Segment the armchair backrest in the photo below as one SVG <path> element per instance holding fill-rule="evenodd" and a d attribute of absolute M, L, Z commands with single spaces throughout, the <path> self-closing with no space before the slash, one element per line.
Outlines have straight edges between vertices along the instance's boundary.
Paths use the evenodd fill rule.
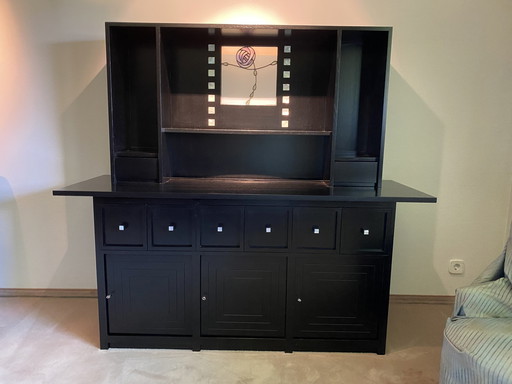
<path fill-rule="evenodd" d="M 512 283 L 512 236 L 510 236 L 506 245 L 504 253 L 505 253 L 504 258 L 504 274 Z"/>

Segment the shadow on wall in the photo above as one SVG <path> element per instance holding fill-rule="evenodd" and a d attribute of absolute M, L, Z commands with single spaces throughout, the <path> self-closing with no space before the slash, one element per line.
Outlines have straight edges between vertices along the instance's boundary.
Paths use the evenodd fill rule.
<path fill-rule="evenodd" d="M 53 48 L 54 72 L 59 112 L 60 132 L 63 157 L 64 181 L 66 185 L 78 182 L 110 172 L 109 153 L 108 114 L 105 41 L 81 41 L 56 44 Z M 68 247 L 56 269 L 50 284 L 51 288 L 96 288 L 92 203 L 92 198 L 54 197 L 56 199 L 65 199 L 65 223 Z"/>
<path fill-rule="evenodd" d="M 103 174 L 109 173 L 109 153 L 108 114 L 105 41 L 81 41 L 55 44 L 52 48 L 53 65 L 59 118 L 65 178 L 65 183 L 69 184 Z"/>
<path fill-rule="evenodd" d="M 443 161 L 443 151 L 445 127 L 442 121 L 424 101 L 401 74 L 392 68 L 390 74 L 390 87 L 384 161 L 384 169 L 385 177 L 437 196 L 440 190 L 440 184 Z M 442 281 L 435 267 L 436 263 L 435 247 L 439 203 L 437 204 L 399 204 L 396 221 L 391 292 L 397 294 L 445 294 Z"/>
<path fill-rule="evenodd" d="M 18 205 L 8 180 L 4 177 L 0 177 L 0 288 L 11 288 L 18 284 L 21 277 L 16 275 L 26 268 L 26 255 L 24 247 L 23 234 L 21 227 Z"/>
<path fill-rule="evenodd" d="M 95 254 L 95 245 L 94 240 L 92 198 L 60 197 L 52 197 L 55 199 L 64 199 L 65 213 L 65 221 L 63 224 L 67 237 L 66 242 L 67 248 L 61 258 L 58 265 L 56 265 L 54 273 L 49 284 L 49 288 L 60 289 L 60 288 L 79 289 L 96 289 Z"/>

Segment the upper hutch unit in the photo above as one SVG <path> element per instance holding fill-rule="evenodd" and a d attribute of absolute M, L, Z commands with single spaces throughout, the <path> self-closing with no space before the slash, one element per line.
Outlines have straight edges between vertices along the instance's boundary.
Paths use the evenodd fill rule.
<path fill-rule="evenodd" d="M 163 183 L 175 178 L 284 179 L 321 181 L 333 186 L 362 186 L 379 188 L 381 183 L 387 85 L 391 36 L 391 28 L 216 25 L 137 24 L 106 23 L 111 142 L 111 173 L 113 181 L 146 181 Z"/>

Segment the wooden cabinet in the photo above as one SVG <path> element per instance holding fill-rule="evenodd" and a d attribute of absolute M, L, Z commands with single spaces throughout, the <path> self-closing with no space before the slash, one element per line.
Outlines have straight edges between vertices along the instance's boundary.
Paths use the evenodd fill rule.
<path fill-rule="evenodd" d="M 118 347 L 340 351 L 384 353 L 396 202 L 435 202 L 435 198 L 394 182 L 381 180 L 391 37 L 390 27 L 268 26 L 106 23 L 106 32 L 111 176 L 99 177 L 53 192 L 57 195 L 93 196 L 94 208 L 101 348 Z"/>

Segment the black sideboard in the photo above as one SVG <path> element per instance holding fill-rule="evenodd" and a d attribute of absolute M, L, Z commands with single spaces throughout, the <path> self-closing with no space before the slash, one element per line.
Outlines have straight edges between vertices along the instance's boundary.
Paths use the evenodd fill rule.
<path fill-rule="evenodd" d="M 118 347 L 338 351 L 385 353 L 387 319 L 396 203 L 436 202 L 435 198 L 395 182 L 382 180 L 386 113 L 392 27 L 365 27 L 173 24 L 157 23 L 106 23 L 108 105 L 111 174 L 56 190 L 55 195 L 93 197 L 101 348 Z"/>

